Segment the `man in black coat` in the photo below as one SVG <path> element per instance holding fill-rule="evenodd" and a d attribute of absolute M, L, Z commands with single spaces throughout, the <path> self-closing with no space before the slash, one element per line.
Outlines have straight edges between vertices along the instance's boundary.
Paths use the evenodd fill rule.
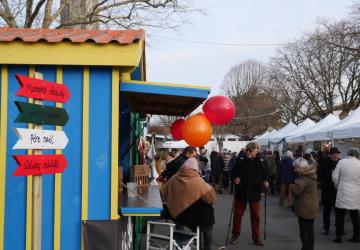
<path fill-rule="evenodd" d="M 329 157 L 321 161 L 319 167 L 319 178 L 321 185 L 322 194 L 323 214 L 323 223 L 324 235 L 328 235 L 330 227 L 330 218 L 331 210 L 335 207 L 336 195 L 337 191 L 336 190 L 332 180 L 332 174 L 337 164 L 340 159 L 341 152 L 335 147 L 330 148 Z"/>
<path fill-rule="evenodd" d="M 210 155 L 211 169 L 211 181 L 214 188 L 217 193 L 222 194 L 222 181 L 224 165 L 224 161 L 221 155 L 216 151 L 212 151 Z"/>
<path fill-rule="evenodd" d="M 266 180 L 266 161 L 260 157 L 259 150 L 259 144 L 251 141 L 246 147 L 247 155 L 244 157 L 239 156 L 236 163 L 231 172 L 231 180 L 235 185 L 234 212 L 232 236 L 229 244 L 235 244 L 240 234 L 242 217 L 246 209 L 247 203 L 249 203 L 250 209 L 253 243 L 258 246 L 264 246 L 260 239 L 260 204 L 262 188 L 268 188 L 268 183 Z"/>

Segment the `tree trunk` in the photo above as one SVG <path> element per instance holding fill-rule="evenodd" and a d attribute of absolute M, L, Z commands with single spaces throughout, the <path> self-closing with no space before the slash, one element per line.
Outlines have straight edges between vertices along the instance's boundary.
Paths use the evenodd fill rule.
<path fill-rule="evenodd" d="M 72 0 L 67 3 L 64 8 L 61 15 L 61 25 L 65 25 L 64 28 L 85 29 L 89 30 L 92 29 L 99 29 L 99 22 L 88 24 L 66 25 L 68 23 L 72 21 L 70 20 L 78 20 L 79 17 L 87 15 L 89 12 L 90 14 L 98 2 L 98 0 Z M 61 0 L 62 2 L 66 0 Z"/>

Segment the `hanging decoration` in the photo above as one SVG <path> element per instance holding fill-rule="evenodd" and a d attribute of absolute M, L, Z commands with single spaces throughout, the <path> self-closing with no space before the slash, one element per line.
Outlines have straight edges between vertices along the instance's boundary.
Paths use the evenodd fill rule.
<path fill-rule="evenodd" d="M 198 147 L 204 146 L 210 140 L 212 133 L 212 127 L 210 123 L 203 113 L 199 113 L 197 114 L 189 117 L 184 124 L 182 132 L 184 140 L 191 146 Z"/>
<path fill-rule="evenodd" d="M 174 121 L 171 126 L 170 129 L 171 134 L 174 139 L 178 140 L 182 140 L 183 138 L 182 130 L 185 123 L 185 120 L 183 119 L 179 119 L 175 121 Z"/>
<path fill-rule="evenodd" d="M 206 101 L 203 107 L 203 110 L 205 115 L 210 122 L 215 125 L 225 125 L 230 122 L 233 118 L 235 114 L 235 106 L 232 100 L 229 98 L 225 96 L 213 96 Z"/>

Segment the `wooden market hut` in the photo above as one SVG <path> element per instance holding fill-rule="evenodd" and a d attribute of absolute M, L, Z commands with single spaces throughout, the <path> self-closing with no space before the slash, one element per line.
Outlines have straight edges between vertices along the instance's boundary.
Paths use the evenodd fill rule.
<path fill-rule="evenodd" d="M 17 166 L 12 156 L 16 154 L 32 154 L 31 150 L 16 150 L 12 149 L 17 140 L 13 128 L 32 128 L 33 124 L 14 123 L 19 112 L 13 101 L 34 102 L 29 98 L 15 96 L 19 86 L 15 74 L 33 77 L 37 71 L 48 81 L 65 84 L 70 92 L 70 99 L 64 104 L 43 101 L 46 105 L 66 108 L 70 118 L 65 127 L 45 125 L 43 129 L 63 130 L 70 141 L 64 150 L 44 150 L 43 154 L 64 154 L 69 164 L 63 173 L 42 175 L 41 243 L 41 249 L 59 249 L 70 250 L 81 249 L 82 241 L 81 221 L 92 220 L 115 220 L 119 219 L 118 166 L 124 167 L 124 174 L 128 176 L 131 165 L 137 164 L 133 150 L 129 150 L 129 146 L 134 144 L 134 140 L 137 136 L 134 124 L 138 126 L 137 119 L 145 114 L 187 115 L 206 99 L 209 93 L 209 88 L 183 85 L 152 83 L 145 82 L 145 51 L 143 30 L 56 30 L 0 28 L 0 101 L 1 105 L 0 124 L 0 250 L 27 249 L 34 249 L 34 243 L 32 239 L 33 209 L 33 176 L 22 177 L 12 176 Z"/>

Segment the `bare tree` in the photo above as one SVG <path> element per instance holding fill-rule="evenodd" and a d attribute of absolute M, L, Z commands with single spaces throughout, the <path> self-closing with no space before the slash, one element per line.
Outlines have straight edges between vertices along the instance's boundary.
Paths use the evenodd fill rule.
<path fill-rule="evenodd" d="M 279 114 L 273 112 L 277 109 L 276 104 L 270 97 L 266 79 L 266 67 L 260 62 L 253 60 L 248 60 L 238 64 L 231 68 L 224 78 L 222 86 L 225 94 L 234 101 L 236 108 L 236 114 L 234 119 L 227 127 L 228 133 L 236 134 L 246 140 L 251 140 L 256 135 L 264 131 L 269 127 L 275 127 L 279 122 L 280 118 Z"/>
<path fill-rule="evenodd" d="M 184 117 L 176 116 L 167 116 L 162 115 L 158 116 L 158 121 L 153 125 L 159 127 L 163 128 L 161 130 L 165 132 L 166 134 L 170 134 L 170 128 L 174 121 L 175 121 L 179 119 L 184 119 Z"/>
<path fill-rule="evenodd" d="M 324 118 L 327 114 L 332 113 L 336 110 L 340 110 L 347 113 L 351 109 L 355 108 L 359 106 L 360 82 L 360 64 L 359 57 L 348 48 L 353 48 L 354 39 L 349 37 L 345 34 L 348 26 L 347 22 L 343 21 L 338 23 L 329 25 L 323 23 L 313 32 L 307 35 L 302 39 L 294 43 L 288 44 L 279 49 L 276 57 L 272 59 L 270 70 L 270 80 L 274 95 L 274 99 L 284 111 L 288 111 L 289 115 L 294 122 L 310 117 L 314 119 Z"/>
<path fill-rule="evenodd" d="M 147 27 L 166 28 L 175 28 L 187 21 L 186 15 L 191 12 L 200 10 L 195 7 L 190 0 L 71 0 L 60 0 L 56 1 L 52 0 L 0 0 L 0 24 L 10 27 L 37 28 L 69 28 L 73 27 L 82 28 L 90 28 L 97 25 L 104 28 L 115 27 L 130 29 Z"/>

